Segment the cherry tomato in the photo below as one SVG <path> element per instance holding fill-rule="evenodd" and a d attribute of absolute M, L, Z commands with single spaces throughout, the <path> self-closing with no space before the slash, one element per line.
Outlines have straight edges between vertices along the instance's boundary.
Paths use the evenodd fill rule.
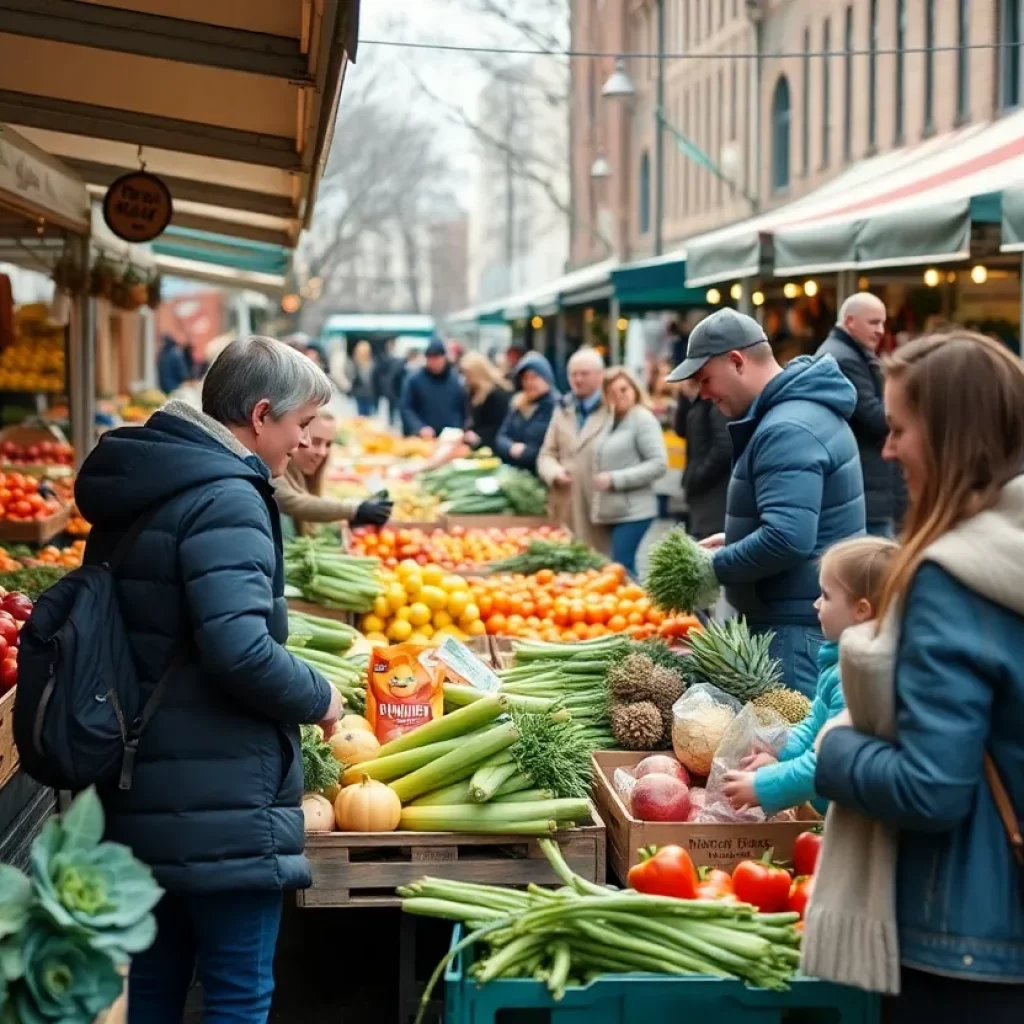
<path fill-rule="evenodd" d="M 800 914 L 801 920 L 805 918 L 807 906 L 813 892 L 814 884 L 814 877 L 802 876 L 795 879 L 792 884 L 788 895 L 786 909 Z"/>
<path fill-rule="evenodd" d="M 793 845 L 793 863 L 794 871 L 797 876 L 809 876 L 815 873 L 823 837 L 820 829 L 803 832 L 798 835 Z"/>
<path fill-rule="evenodd" d="M 769 850 L 761 861 L 747 860 L 738 864 L 733 873 L 733 885 L 735 894 L 739 902 L 752 904 L 763 913 L 772 913 L 785 911 L 792 882 L 792 877 L 788 871 L 774 864 L 771 859 L 773 851 Z"/>

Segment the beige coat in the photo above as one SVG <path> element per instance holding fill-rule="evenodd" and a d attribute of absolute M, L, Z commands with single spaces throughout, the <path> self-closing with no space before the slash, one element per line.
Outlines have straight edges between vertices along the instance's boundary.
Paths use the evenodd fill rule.
<path fill-rule="evenodd" d="M 352 519 L 360 503 L 358 499 L 333 499 L 319 496 L 311 491 L 310 484 L 302 473 L 292 462 L 288 468 L 283 476 L 274 481 L 276 501 L 282 515 L 289 516 L 294 520 L 297 534 L 303 535 L 309 532 L 306 528 L 307 524 L 329 523 Z"/>
<path fill-rule="evenodd" d="M 550 487 L 549 511 L 552 518 L 568 527 L 576 536 L 603 554 L 610 554 L 610 533 L 607 527 L 592 522 L 591 513 L 594 496 L 594 454 L 597 441 L 610 421 L 610 413 L 602 403 L 586 419 L 582 433 L 577 428 L 575 400 L 566 397 L 557 407 L 552 417 L 537 463 L 538 476 Z M 564 468 L 571 475 L 571 485 L 565 486 L 552 484 L 560 468 Z"/>

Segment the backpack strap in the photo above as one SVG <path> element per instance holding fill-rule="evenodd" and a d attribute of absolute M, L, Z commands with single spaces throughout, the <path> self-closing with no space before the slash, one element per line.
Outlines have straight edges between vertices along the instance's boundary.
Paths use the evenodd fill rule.
<path fill-rule="evenodd" d="M 1024 871 L 1024 837 L 1021 833 L 1021 828 L 1008 793 L 1001 779 L 992 757 L 986 752 L 984 765 L 987 779 L 995 803 L 1008 837 L 1012 853 L 1019 867 Z"/>

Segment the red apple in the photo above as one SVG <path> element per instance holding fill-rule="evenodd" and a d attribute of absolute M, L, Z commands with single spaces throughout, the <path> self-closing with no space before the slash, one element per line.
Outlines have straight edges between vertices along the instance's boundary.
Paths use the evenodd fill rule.
<path fill-rule="evenodd" d="M 638 781 L 632 793 L 632 811 L 634 816 L 644 821 L 685 822 L 688 817 L 690 805 L 689 788 L 674 776 L 656 773 L 646 776 Z"/>
<path fill-rule="evenodd" d="M 17 682 L 18 669 L 16 653 L 10 652 L 5 657 L 0 665 L 0 693 L 4 693 L 14 688 Z"/>
<path fill-rule="evenodd" d="M 635 768 L 633 773 L 635 778 L 640 779 L 650 774 L 666 774 L 674 777 L 687 786 L 690 782 L 689 774 L 686 769 L 675 757 L 665 754 L 655 754 L 644 758 Z"/>
<path fill-rule="evenodd" d="M 28 597 L 18 592 L 11 592 L 0 603 L 0 607 L 17 621 L 25 621 L 30 617 L 33 605 Z"/>
<path fill-rule="evenodd" d="M 7 611 L 0 610 L 0 639 L 3 639 L 9 647 L 13 647 L 17 646 L 19 637 L 18 625 L 14 618 Z"/>

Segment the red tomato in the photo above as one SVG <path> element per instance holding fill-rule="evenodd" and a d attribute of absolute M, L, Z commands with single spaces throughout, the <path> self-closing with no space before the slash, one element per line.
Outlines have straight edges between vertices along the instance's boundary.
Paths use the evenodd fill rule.
<path fill-rule="evenodd" d="M 798 835 L 793 845 L 793 866 L 796 876 L 809 876 L 815 873 L 823 837 L 820 829 L 804 832 Z"/>
<path fill-rule="evenodd" d="M 0 637 L 8 647 L 16 647 L 18 643 L 19 633 L 17 622 L 12 615 L 5 611 L 0 610 Z"/>
<path fill-rule="evenodd" d="M 18 671 L 16 655 L 12 652 L 7 655 L 0 664 L 0 692 L 6 692 L 14 687 L 17 682 L 17 675 Z"/>
<path fill-rule="evenodd" d="M 30 516 L 34 513 L 32 507 L 27 500 L 20 500 L 13 503 L 10 507 L 10 513 L 14 516 L 25 518 Z"/>
<path fill-rule="evenodd" d="M 800 914 L 801 921 L 805 918 L 806 909 L 814 887 L 814 877 L 803 876 L 795 879 L 792 884 L 788 895 L 786 909 Z"/>
<path fill-rule="evenodd" d="M 734 897 L 732 877 L 725 871 L 718 869 L 700 868 L 700 882 L 697 889 L 697 899 L 704 900 L 719 900 Z"/>
<path fill-rule="evenodd" d="M 629 887 L 640 893 L 673 897 L 684 899 L 695 899 L 697 892 L 697 872 L 687 851 L 681 847 L 672 845 L 658 849 L 653 847 L 640 850 L 641 862 L 630 869 L 627 880 Z"/>
<path fill-rule="evenodd" d="M 772 863 L 771 858 L 773 851 L 769 850 L 761 861 L 746 860 L 740 863 L 733 872 L 733 884 L 735 895 L 740 902 L 752 904 L 763 913 L 774 913 L 786 910 L 792 877 L 788 871 Z"/>

